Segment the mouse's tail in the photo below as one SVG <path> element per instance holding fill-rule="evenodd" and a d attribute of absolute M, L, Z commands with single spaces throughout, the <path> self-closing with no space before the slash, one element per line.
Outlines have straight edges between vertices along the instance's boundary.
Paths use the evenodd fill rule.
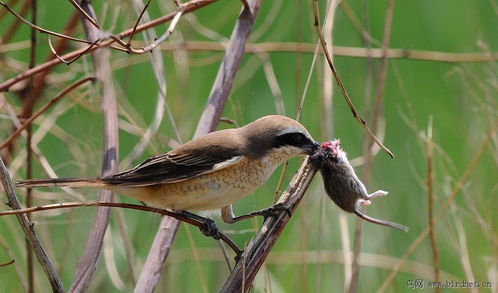
<path fill-rule="evenodd" d="M 51 178 L 49 179 L 34 179 L 22 180 L 15 183 L 16 187 L 76 187 L 103 187 L 106 185 L 98 178 Z"/>
<path fill-rule="evenodd" d="M 362 213 L 362 212 L 355 210 L 354 213 L 361 218 L 372 223 L 382 225 L 400 230 L 406 232 L 408 232 L 409 228 L 406 226 L 396 223 L 388 221 L 378 219 L 374 218 Z"/>

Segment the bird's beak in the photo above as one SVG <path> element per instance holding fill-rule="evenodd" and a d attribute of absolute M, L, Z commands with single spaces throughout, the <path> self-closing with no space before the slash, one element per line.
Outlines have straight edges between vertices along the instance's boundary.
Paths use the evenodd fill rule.
<path fill-rule="evenodd" d="M 318 142 L 314 141 L 309 144 L 307 144 L 302 147 L 304 151 L 307 155 L 312 155 L 319 149 L 320 145 Z"/>

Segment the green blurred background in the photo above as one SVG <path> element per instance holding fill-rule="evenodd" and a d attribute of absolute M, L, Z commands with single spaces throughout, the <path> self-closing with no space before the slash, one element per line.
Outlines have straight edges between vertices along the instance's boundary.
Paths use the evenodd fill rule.
<path fill-rule="evenodd" d="M 368 185 L 369 191 L 388 190 L 389 196 L 375 200 L 366 210 L 369 215 L 398 222 L 411 227 L 408 234 L 368 223 L 363 225 L 358 292 L 372 292 L 379 289 L 399 261 L 428 225 L 427 166 L 428 129 L 432 128 L 434 148 L 434 214 L 446 211 L 435 227 L 442 280 L 492 282 L 493 289 L 479 289 L 483 292 L 498 291 L 498 199 L 498 137 L 496 133 L 498 81 L 498 3 L 494 0 L 421 0 L 417 1 L 395 1 L 389 48 L 424 51 L 431 61 L 410 57 L 388 58 L 378 132 L 395 155 L 393 160 L 379 150 L 373 159 Z M 311 78 L 303 106 L 301 122 L 318 141 L 338 137 L 360 176 L 365 176 L 361 162 L 366 134 L 355 120 L 330 75 L 323 56 L 319 55 L 314 71 L 310 72 L 317 37 L 313 22 L 312 1 L 263 1 L 250 43 L 287 43 L 312 49 L 246 53 L 222 116 L 243 125 L 265 115 L 279 113 L 294 118 L 309 74 Z M 347 226 L 339 226 L 341 212 L 324 193 L 321 178 L 317 176 L 255 281 L 253 292 L 339 292 L 347 289 L 345 261 L 353 246 L 356 216 L 346 214 Z M 165 115 L 160 127 L 146 151 L 130 164 L 119 166 L 122 171 L 149 156 L 163 152 L 191 138 L 204 107 L 224 52 L 207 47 L 228 40 L 241 8 L 240 1 L 221 0 L 182 18 L 175 32 L 164 44 L 176 46 L 175 50 L 163 49 L 168 104 L 173 117 Z M 99 89 L 84 85 L 35 122 L 34 139 L 44 157 L 60 177 L 95 176 L 100 173 L 103 125 Z M 160 216 L 131 210 L 113 210 L 102 253 L 89 292 L 130 292 L 141 270 L 160 220 Z M 111 57 L 120 118 L 120 157 L 125 158 L 139 141 L 154 116 L 158 87 L 148 55 L 134 55 L 113 51 Z M 218 244 L 182 223 L 156 292 L 217 292 L 229 273 Z M 95 213 L 94 207 L 34 214 L 35 228 L 57 266 L 65 286 L 69 287 Z M 378 49 L 383 38 L 387 1 L 342 1 L 333 14 L 333 34 L 326 36 L 345 53 L 368 46 Z M 380 58 L 353 57 L 338 53 L 333 58 L 344 84 L 360 114 L 370 123 L 375 103 Z M 24 238 L 15 217 L 2 217 L 0 221 L 0 263 L 16 258 L 15 264 L 0 268 L 0 292 L 24 292 L 26 282 L 26 262 Z M 408 291 L 408 280 L 422 279 L 426 283 L 433 280 L 433 251 L 427 236 L 408 257 L 408 262 L 387 287 L 387 293 Z M 0 44 L 0 82 L 27 70 L 29 57 L 29 28 L 22 24 L 12 38 Z M 107 32 L 117 33 L 133 26 L 137 16 L 130 1 L 93 1 L 98 19 Z M 69 66 L 58 65 L 50 74 L 38 108 L 73 81 L 93 71 L 89 54 Z M 60 33 L 74 10 L 69 1 L 38 1 L 38 25 Z M 265 185 L 250 196 L 235 204 L 236 215 L 269 206 L 273 201 L 282 167 Z M 12 132 L 12 122 L 8 115 L 8 106 L 18 114 L 22 103 L 16 90 L 0 94 L 0 139 L 4 140 Z M 260 218 L 227 226 L 217 217 L 217 224 L 241 247 L 248 242 L 263 222 Z M 18 139 L 8 161 L 14 180 L 25 178 L 25 141 Z M 63 191 L 42 189 L 35 191 L 35 205 L 75 200 Z M 175 10 L 172 1 L 152 1 L 148 11 L 152 19 Z M 40 266 L 35 263 L 35 282 L 38 292 L 50 292 L 50 287 Z M 46 36 L 38 33 L 37 64 L 42 63 L 50 52 Z M 0 36 L 5 36 L 15 19 L 8 13 L 0 18 Z M 300 160 L 293 159 L 286 170 L 283 189 L 299 166 Z M 473 53 L 457 63 L 438 53 Z M 48 177 L 37 157 L 34 161 L 35 177 Z M 369 46 L 364 41 L 357 27 L 367 28 L 372 40 Z M 86 200 L 96 199 L 97 191 L 77 190 Z M 270 75 L 275 76 L 281 95 L 271 90 Z M 442 208 L 456 187 L 456 198 L 447 210 Z M 182 43 L 202 40 L 192 44 L 195 50 L 184 50 Z M 72 35 L 85 38 L 80 24 Z M 160 35 L 167 29 L 166 23 L 154 29 Z M 132 260 L 126 258 L 125 245 L 130 245 Z M 322 20 L 327 2 L 319 1 Z M 126 237 L 117 220 L 124 217 Z M 137 203 L 118 195 L 116 201 Z M 143 37 L 139 33 L 135 38 L 139 47 Z M 21 48 L 9 49 L 5 44 L 17 44 Z M 285 111 L 277 109 L 281 97 Z M 219 128 L 234 127 L 221 121 Z M 175 133 L 171 120 L 175 122 L 180 138 Z M 478 153 L 475 169 L 470 165 Z M 326 90 L 333 83 L 333 96 Z M 80 44 L 71 43 L 70 47 L 75 50 Z M 12 7 L 19 12 L 22 3 Z M 443 289 L 448 292 L 469 290 Z M 332 107 L 324 102 L 331 99 Z M 24 200 L 23 190 L 18 195 Z"/>

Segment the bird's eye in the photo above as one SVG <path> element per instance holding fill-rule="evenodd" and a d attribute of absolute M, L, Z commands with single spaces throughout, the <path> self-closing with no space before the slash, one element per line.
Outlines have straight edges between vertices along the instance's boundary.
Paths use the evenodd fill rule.
<path fill-rule="evenodd" d="M 273 144 L 273 147 L 277 147 L 288 146 L 293 146 L 300 147 L 305 144 L 308 140 L 304 134 L 297 132 L 293 132 L 295 133 L 288 133 L 278 136 Z"/>
<path fill-rule="evenodd" d="M 301 133 L 294 133 L 293 135 L 293 139 L 295 143 L 295 145 L 299 145 L 303 143 L 306 139 L 304 135 Z"/>

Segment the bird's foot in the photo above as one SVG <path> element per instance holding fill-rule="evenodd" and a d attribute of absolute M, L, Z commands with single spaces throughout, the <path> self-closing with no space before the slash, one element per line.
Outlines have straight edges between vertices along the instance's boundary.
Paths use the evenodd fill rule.
<path fill-rule="evenodd" d="M 277 203 L 265 209 L 256 212 L 258 215 L 263 216 L 265 221 L 269 217 L 277 217 L 279 216 L 280 212 L 285 211 L 289 218 L 292 214 L 292 213 L 290 209 L 286 204 L 282 203 Z"/>
<path fill-rule="evenodd" d="M 198 228 L 205 236 L 212 237 L 217 240 L 221 239 L 221 235 L 214 221 L 210 219 L 207 219 L 202 223 L 205 224 Z"/>

